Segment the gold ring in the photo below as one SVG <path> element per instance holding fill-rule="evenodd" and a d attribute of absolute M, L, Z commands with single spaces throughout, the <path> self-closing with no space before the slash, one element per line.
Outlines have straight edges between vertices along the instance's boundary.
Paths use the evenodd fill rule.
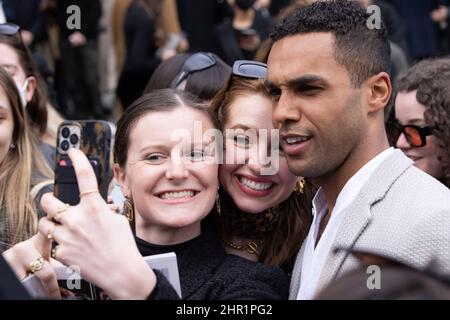
<path fill-rule="evenodd" d="M 80 193 L 79 196 L 80 198 L 85 195 L 93 193 L 97 193 L 100 191 L 97 188 L 95 189 L 89 189 Z"/>
<path fill-rule="evenodd" d="M 56 222 L 60 223 L 61 218 L 61 214 L 67 210 L 70 206 L 69 204 L 65 203 L 65 204 L 61 206 L 57 209 L 54 217 L 53 218 Z"/>
<path fill-rule="evenodd" d="M 53 233 L 56 227 L 56 226 L 57 225 L 53 224 L 48 233 L 47 236 L 48 239 L 51 240 L 53 239 Z"/>
<path fill-rule="evenodd" d="M 30 263 L 29 265 L 30 267 L 30 272 L 33 273 L 34 273 L 41 270 L 43 268 L 44 262 L 45 261 L 43 257 L 40 257 Z"/>
<path fill-rule="evenodd" d="M 19 280 L 20 281 L 22 281 L 29 276 L 29 273 L 28 272 L 24 274 Z"/>

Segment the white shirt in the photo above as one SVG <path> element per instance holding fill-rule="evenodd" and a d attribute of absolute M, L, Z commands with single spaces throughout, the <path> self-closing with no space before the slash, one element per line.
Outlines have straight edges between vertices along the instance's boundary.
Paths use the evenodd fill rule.
<path fill-rule="evenodd" d="M 0 1 L 0 24 L 6 23 L 7 22 L 3 7 L 3 4 L 1 0 Z"/>
<path fill-rule="evenodd" d="M 385 150 L 372 159 L 354 174 L 347 182 L 341 191 L 338 196 L 329 221 L 316 247 L 315 245 L 321 221 L 326 214 L 328 206 L 324 191 L 320 187 L 313 200 L 313 221 L 306 239 L 304 253 L 302 261 L 301 277 L 299 291 L 297 297 L 298 300 L 306 300 L 313 299 L 317 288 L 320 276 L 327 258 L 332 248 L 339 227 L 346 214 L 345 208 L 352 203 L 363 186 L 369 179 L 371 175 L 380 164 L 385 159 L 394 152 L 394 147 Z"/>

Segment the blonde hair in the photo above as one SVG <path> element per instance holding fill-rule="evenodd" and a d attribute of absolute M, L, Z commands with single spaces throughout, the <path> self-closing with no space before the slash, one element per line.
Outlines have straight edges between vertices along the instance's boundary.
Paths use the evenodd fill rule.
<path fill-rule="evenodd" d="M 13 128 L 12 145 L 4 159 L 0 163 L 0 248 L 3 250 L 19 242 L 27 239 L 33 235 L 36 231 L 37 223 L 37 216 L 33 198 L 30 193 L 33 182 L 37 182 L 38 179 L 47 179 L 51 177 L 51 172 L 40 153 L 37 143 L 32 142 L 26 114 L 21 106 L 20 97 L 15 84 L 6 71 L 0 67 L 0 85 L 6 93 L 11 107 L 11 111 L 13 119 Z M 40 176 L 32 182 L 32 174 Z"/>

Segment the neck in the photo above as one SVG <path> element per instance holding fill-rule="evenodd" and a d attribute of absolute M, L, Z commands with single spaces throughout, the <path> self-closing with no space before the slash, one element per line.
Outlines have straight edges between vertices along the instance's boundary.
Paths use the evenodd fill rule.
<path fill-rule="evenodd" d="M 379 141 L 365 142 L 360 143 L 354 151 L 350 153 L 343 163 L 336 170 L 316 179 L 318 183 L 322 188 L 325 194 L 327 200 L 329 213 L 331 213 L 335 205 L 337 197 L 349 179 L 367 163 L 389 147 L 386 135 L 385 133 L 383 138 L 377 140 Z"/>
<path fill-rule="evenodd" d="M 144 221 L 137 213 L 136 218 L 136 236 L 150 243 L 158 245 L 171 245 L 180 244 L 188 241 L 193 239 L 201 234 L 201 225 L 200 221 L 185 227 L 179 228 L 170 227 L 158 225 Z"/>

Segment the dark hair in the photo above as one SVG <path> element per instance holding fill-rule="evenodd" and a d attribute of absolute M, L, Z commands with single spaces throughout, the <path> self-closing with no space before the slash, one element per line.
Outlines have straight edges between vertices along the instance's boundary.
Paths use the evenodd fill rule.
<path fill-rule="evenodd" d="M 312 218 L 311 209 L 310 205 L 315 191 L 313 186 L 308 181 L 304 186 L 304 191 L 300 195 L 293 191 L 289 197 L 284 202 L 279 205 L 279 219 L 274 229 L 265 235 L 261 253 L 259 257 L 260 261 L 266 264 L 270 265 L 287 267 L 288 270 L 292 269 L 295 258 L 303 242 L 307 235 Z M 211 102 L 210 108 L 216 112 L 220 123 L 222 132 L 228 120 L 230 112 L 230 106 L 237 97 L 244 95 L 253 95 L 260 94 L 270 99 L 270 96 L 266 88 L 262 79 L 250 79 L 232 75 L 228 88 L 223 88 Z M 223 237 L 228 237 L 233 235 L 238 230 L 229 230 L 225 226 L 223 232 Z M 223 220 L 228 215 L 224 214 L 220 217 L 224 225 L 228 224 Z"/>
<path fill-rule="evenodd" d="M 144 95 L 137 100 L 129 107 L 124 111 L 117 124 L 117 128 L 115 136 L 114 155 L 114 162 L 119 164 L 119 166 L 124 167 L 127 161 L 127 154 L 129 146 L 129 139 L 130 133 L 140 118 L 150 112 L 166 112 L 171 111 L 179 107 L 185 107 L 197 110 L 205 114 L 209 119 L 215 128 L 220 127 L 214 113 L 201 101 L 196 97 L 188 92 L 172 89 L 155 90 Z"/>
<path fill-rule="evenodd" d="M 215 65 L 207 69 L 191 73 L 186 80 L 187 82 L 184 90 L 193 94 L 202 100 L 207 101 L 212 99 L 225 84 L 231 73 L 231 68 L 221 59 L 216 55 L 212 54 L 216 61 Z M 147 93 L 152 90 L 157 89 L 169 88 L 173 80 L 179 73 L 184 63 L 193 54 L 182 53 L 184 54 L 178 54 L 160 64 L 153 73 L 143 93 Z"/>
<path fill-rule="evenodd" d="M 328 32 L 333 34 L 335 40 L 334 59 L 348 70 L 354 87 L 358 87 L 368 78 L 381 72 L 390 72 L 390 48 L 385 27 L 382 22 L 379 29 L 369 29 L 367 23 L 371 16 L 357 1 L 335 0 L 328 1 L 318 1 L 308 6 L 299 9 L 276 26 L 270 36 L 274 42 L 291 35 L 319 32 Z"/>
<path fill-rule="evenodd" d="M 12 36 L 0 35 L 0 42 L 13 48 L 19 58 L 19 62 L 27 77 L 33 76 L 36 80 L 36 88 L 32 98 L 27 104 L 26 108 L 30 125 L 38 136 L 42 136 L 45 132 L 47 128 L 47 95 L 43 80 L 40 75 L 34 60 L 28 48 L 24 46 L 18 35 Z"/>
<path fill-rule="evenodd" d="M 424 60 L 413 66 L 398 77 L 398 92 L 408 92 L 417 91 L 416 98 L 419 103 L 425 106 L 424 118 L 427 124 L 433 128 L 433 134 L 438 140 L 439 146 L 450 159 L 450 92 L 448 87 L 450 80 L 450 58 L 440 58 L 436 59 L 430 59 Z M 450 163 L 443 162 L 443 178 L 440 180 L 448 187 L 450 187 Z M 395 120 L 395 108 L 391 113 L 390 120 Z"/>

